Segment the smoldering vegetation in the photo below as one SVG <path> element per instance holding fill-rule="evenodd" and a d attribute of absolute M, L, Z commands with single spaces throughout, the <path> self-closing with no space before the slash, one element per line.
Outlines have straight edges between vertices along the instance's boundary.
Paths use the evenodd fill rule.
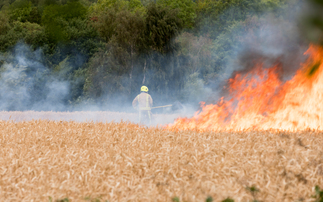
<path fill-rule="evenodd" d="M 210 132 L 200 133 L 192 131 L 175 132 L 153 128 L 147 129 L 134 124 L 124 123 L 82 123 L 71 121 L 51 121 L 42 120 L 22 122 L 0 121 L 0 127 L 0 170 L 1 176 L 0 197 L 1 201 L 59 201 L 67 198 L 71 201 L 129 201 L 169 201 L 176 197 L 181 201 L 204 201 L 208 197 L 217 202 L 229 198 L 239 201 L 313 201 L 315 194 L 314 187 L 323 183 L 322 151 L 323 137 L 322 132 L 312 130 L 300 131 L 293 133 L 285 131 L 257 131 L 247 130 L 239 132 Z"/>

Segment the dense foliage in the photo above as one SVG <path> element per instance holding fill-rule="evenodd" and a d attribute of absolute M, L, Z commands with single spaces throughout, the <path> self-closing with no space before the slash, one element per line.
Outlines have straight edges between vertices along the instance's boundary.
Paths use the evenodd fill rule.
<path fill-rule="evenodd" d="M 40 75 L 35 70 L 33 74 L 26 74 L 33 77 L 38 75 L 37 79 L 27 91 L 34 92 L 36 88 L 40 94 L 47 92 L 43 81 L 49 75 L 60 81 L 69 81 L 70 94 L 64 97 L 63 102 L 72 106 L 84 101 L 100 103 L 108 103 L 116 100 L 121 104 L 129 105 L 143 84 L 148 86 L 153 97 L 156 105 L 171 103 L 176 100 L 197 103 L 205 98 L 223 75 L 223 71 L 234 57 L 235 52 L 246 39 L 242 36 L 248 34 L 252 35 L 253 30 L 258 30 L 264 20 L 263 13 L 271 12 L 275 17 L 287 22 L 291 21 L 287 12 L 300 6 L 298 0 L 291 3 L 285 0 L 156 0 L 5 0 L 0 2 L 0 52 L 1 50 L 0 65 L 16 62 L 17 44 L 27 44 L 31 49 L 32 55 L 37 55 L 33 51 L 41 51 L 41 58 L 33 58 L 48 68 L 48 72 Z M 17 81 L 17 85 L 26 85 L 25 81 Z M 28 64 L 24 71 L 28 71 Z"/>

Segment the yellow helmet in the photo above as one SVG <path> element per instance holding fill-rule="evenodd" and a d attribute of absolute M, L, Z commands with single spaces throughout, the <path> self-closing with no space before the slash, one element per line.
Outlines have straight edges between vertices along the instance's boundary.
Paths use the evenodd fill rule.
<path fill-rule="evenodd" d="M 141 89 L 142 92 L 148 92 L 148 87 L 144 86 L 142 86 Z"/>

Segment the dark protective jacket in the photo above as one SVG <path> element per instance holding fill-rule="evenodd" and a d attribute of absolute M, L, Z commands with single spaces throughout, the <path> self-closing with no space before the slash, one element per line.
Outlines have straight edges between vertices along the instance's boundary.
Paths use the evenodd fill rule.
<path fill-rule="evenodd" d="M 138 108 L 140 111 L 145 110 L 150 111 L 153 104 L 153 100 L 149 94 L 145 92 L 141 92 L 139 95 L 138 94 L 134 100 L 133 99 L 132 105 L 134 108 Z"/>

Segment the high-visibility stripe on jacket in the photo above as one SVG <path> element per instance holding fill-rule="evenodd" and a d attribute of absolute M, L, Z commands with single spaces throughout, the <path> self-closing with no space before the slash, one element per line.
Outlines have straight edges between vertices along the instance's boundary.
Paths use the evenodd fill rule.
<path fill-rule="evenodd" d="M 136 96 L 137 97 L 133 100 L 132 104 L 134 108 L 138 108 L 140 110 L 151 110 L 152 104 L 153 106 L 153 101 L 151 97 L 148 93 L 144 92 L 141 92 L 140 94 Z"/>

